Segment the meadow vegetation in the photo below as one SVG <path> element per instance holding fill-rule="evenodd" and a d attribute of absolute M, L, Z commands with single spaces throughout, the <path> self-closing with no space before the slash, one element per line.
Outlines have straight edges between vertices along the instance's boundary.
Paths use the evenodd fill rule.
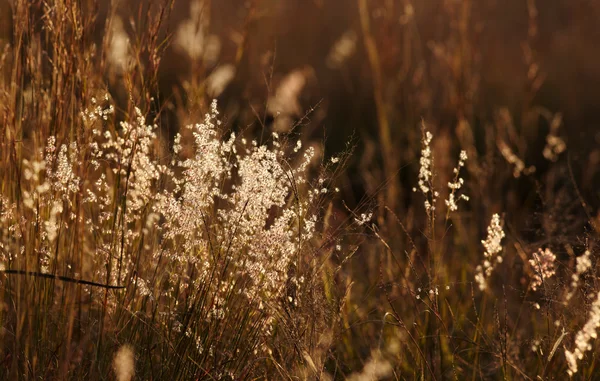
<path fill-rule="evenodd" d="M 600 286 L 597 256 L 600 231 L 600 136 L 597 130 L 565 125 L 571 120 L 541 104 L 545 77 L 536 47 L 540 38 L 536 0 L 527 0 L 523 12 L 527 32 L 522 39 L 524 83 L 517 102 L 494 104 L 492 84 L 480 78 L 487 51 L 478 46 L 485 7 L 469 2 L 443 1 L 441 34 L 430 33 L 420 20 L 434 11 L 430 3 L 355 1 L 339 15 L 355 12 L 355 22 L 328 45 L 321 68 L 344 79 L 333 88 L 356 85 L 349 78 L 357 71 L 370 78 L 343 110 L 330 100 L 314 101 L 306 92 L 315 91 L 322 72 L 308 64 L 277 74 L 278 51 L 260 52 L 258 21 L 269 25 L 279 8 L 272 0 L 245 4 L 243 28 L 230 34 L 234 49 L 210 28 L 219 2 L 127 1 L 13 0 L 0 3 L 0 246 L 0 379 L 141 380 L 351 380 L 600 379 L 596 362 L 600 321 Z M 267 92 L 260 97 L 248 71 L 255 65 L 260 60 L 260 82 Z M 354 118 L 364 125 L 351 134 L 334 123 Z"/>

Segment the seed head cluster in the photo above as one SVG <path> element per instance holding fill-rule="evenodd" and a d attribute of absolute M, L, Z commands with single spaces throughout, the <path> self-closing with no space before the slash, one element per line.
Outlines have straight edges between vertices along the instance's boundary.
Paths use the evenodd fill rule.
<path fill-rule="evenodd" d="M 500 263 L 504 260 L 500 254 L 502 251 L 502 246 L 501 242 L 505 235 L 501 225 L 500 217 L 498 214 L 494 214 L 490 224 L 487 229 L 488 234 L 486 239 L 482 241 L 482 243 L 485 249 L 484 256 L 484 260 L 482 264 L 477 266 L 476 271 L 475 279 L 479 286 L 480 290 L 485 290 L 487 287 L 487 283 L 486 279 L 490 276 L 497 263 Z"/>
<path fill-rule="evenodd" d="M 458 164 L 454 171 L 455 177 L 453 182 L 449 182 L 448 185 L 450 192 L 447 200 L 445 200 L 446 205 L 450 211 L 454 211 L 458 210 L 457 202 L 461 199 L 465 201 L 469 200 L 469 196 L 462 194 L 456 198 L 456 193 L 460 190 L 464 183 L 464 179 L 459 176 L 461 167 L 464 167 L 466 161 L 468 157 L 466 151 L 462 150 L 460 153 Z"/>
<path fill-rule="evenodd" d="M 572 276 L 571 286 L 571 290 L 566 294 L 565 300 L 569 301 L 577 290 L 579 282 L 581 276 L 589 270 L 592 266 L 591 257 L 590 259 L 591 253 L 589 250 L 586 250 L 583 255 L 577 257 L 576 262 L 576 267 L 575 272 Z"/>
<path fill-rule="evenodd" d="M 555 268 L 554 264 L 556 257 L 548 247 L 544 251 L 540 248 L 538 252 L 534 252 L 531 260 L 530 258 L 529 263 L 533 270 L 534 275 L 532 280 L 530 284 L 530 290 L 536 291 L 538 287 L 542 285 L 545 280 L 551 278 L 555 273 Z"/>
<path fill-rule="evenodd" d="M 575 341 L 575 347 L 573 351 L 565 350 L 565 355 L 569 369 L 567 371 L 570 376 L 571 376 L 578 371 L 578 366 L 577 364 L 578 360 L 582 360 L 585 352 L 592 350 L 591 340 L 597 338 L 597 330 L 600 326 L 600 293 L 598 293 L 595 300 L 592 304 L 587 321 L 581 330 L 576 334 Z"/>
<path fill-rule="evenodd" d="M 420 161 L 420 168 L 418 176 L 418 189 L 413 187 L 413 192 L 420 191 L 425 197 L 424 206 L 428 215 L 432 214 L 435 210 L 436 201 L 439 194 L 434 188 L 433 181 L 434 174 L 433 163 L 433 155 L 431 147 L 431 143 L 433 138 L 433 134 L 426 130 L 424 123 L 422 128 L 423 134 L 421 142 L 422 146 Z M 469 197 L 464 194 L 457 196 L 457 194 L 464 184 L 464 180 L 460 175 L 460 170 L 465 164 L 468 157 L 466 151 L 461 150 L 457 167 L 453 169 L 454 177 L 453 181 L 448 182 L 449 193 L 448 198 L 445 202 L 449 212 L 458 210 L 458 200 L 468 201 Z"/>
<path fill-rule="evenodd" d="M 418 188 L 425 197 L 424 206 L 428 214 L 435 210 L 435 203 L 437 192 L 434 191 L 432 183 L 433 179 L 433 154 L 430 145 L 433 138 L 432 133 L 426 130 L 423 125 L 423 135 L 421 143 L 422 145 L 420 161 L 420 168 L 418 178 Z M 417 192 L 417 189 L 413 187 L 413 191 Z"/>

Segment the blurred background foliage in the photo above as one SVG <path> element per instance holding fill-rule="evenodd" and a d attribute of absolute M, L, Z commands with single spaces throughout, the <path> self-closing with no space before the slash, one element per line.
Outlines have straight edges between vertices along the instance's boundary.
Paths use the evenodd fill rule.
<path fill-rule="evenodd" d="M 327 150 L 340 151 L 351 137 L 359 140 L 361 154 L 355 156 L 354 192 L 371 191 L 381 183 L 391 180 L 392 192 L 385 201 L 394 208 L 407 199 L 393 183 L 402 178 L 399 168 L 415 161 L 415 144 L 420 138 L 419 126 L 422 119 L 438 134 L 452 139 L 458 136 L 462 146 L 474 143 L 478 152 L 483 152 L 486 126 L 499 124 L 500 115 L 510 115 L 512 126 L 506 133 L 519 150 L 525 162 L 543 169 L 544 161 L 540 154 L 555 113 L 562 116 L 560 134 L 574 150 L 569 150 L 580 166 L 597 164 L 599 154 L 595 150 L 599 139 L 597 100 L 600 96 L 600 59 L 597 49 L 600 31 L 596 24 L 600 11 L 599 2 L 555 0 L 538 4 L 534 1 L 403 1 L 399 0 L 347 1 L 321 0 L 188 2 L 179 0 L 173 3 L 170 15 L 160 32 L 171 41 L 163 53 L 157 76 L 161 107 L 172 110 L 181 104 L 191 113 L 207 104 L 206 98 L 217 97 L 229 124 L 236 129 L 263 129 L 262 120 L 272 129 L 286 131 L 297 124 L 315 140 L 325 139 Z M 158 8 L 158 2 L 122 1 L 116 3 L 126 33 L 132 39 L 146 30 L 138 17 Z M 181 122 L 177 116 L 165 113 L 162 122 L 171 135 Z M 108 2 L 99 4 L 97 37 L 101 38 L 107 9 Z M 178 34 L 187 22 L 187 42 L 179 43 Z"/>

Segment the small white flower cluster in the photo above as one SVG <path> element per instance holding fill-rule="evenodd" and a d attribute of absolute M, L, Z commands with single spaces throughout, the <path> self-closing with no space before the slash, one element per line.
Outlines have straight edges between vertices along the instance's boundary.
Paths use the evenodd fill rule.
<path fill-rule="evenodd" d="M 424 195 L 431 191 L 430 186 L 432 175 L 432 163 L 433 159 L 430 144 L 432 140 L 433 135 L 429 131 L 425 131 L 424 136 L 422 142 L 422 146 L 420 162 L 419 182 L 418 184 L 421 191 Z"/>
<path fill-rule="evenodd" d="M 588 320 L 580 331 L 576 334 L 575 343 L 575 347 L 573 351 L 565 350 L 565 355 L 569 369 L 567 371 L 570 376 L 578 372 L 577 361 L 582 360 L 585 352 L 592 350 L 591 340 L 597 338 L 597 334 L 596 330 L 600 327 L 600 293 L 598 293 L 596 299 L 592 304 Z"/>
<path fill-rule="evenodd" d="M 590 259 L 591 254 L 589 250 L 586 250 L 584 254 L 576 258 L 576 272 L 572 275 L 571 290 L 567 294 L 565 299 L 568 301 L 571 299 L 577 289 L 580 277 L 592 267 L 591 257 Z"/>
<path fill-rule="evenodd" d="M 159 167 L 153 152 L 157 137 L 156 133 L 157 125 L 148 125 L 141 110 L 135 106 L 133 120 L 121 122 L 118 130 L 105 129 L 103 125 L 107 115 L 113 114 L 114 109 L 111 105 L 105 108 L 97 107 L 91 111 L 86 110 L 81 114 L 83 121 L 92 132 L 92 140 L 89 144 L 90 164 L 98 174 L 94 182 L 87 182 L 88 188 L 84 190 L 85 194 L 84 202 L 96 205 L 100 211 L 97 222 L 90 220 L 89 229 L 108 241 L 113 239 L 114 233 L 113 229 L 101 229 L 102 224 L 113 219 L 116 214 L 108 210 L 112 207 L 123 212 L 123 220 L 118 222 L 124 226 L 124 244 L 118 257 L 123 257 L 123 263 L 118 266 L 134 266 L 125 252 L 129 250 L 134 241 L 138 240 L 148 232 L 148 228 L 134 229 L 130 227 L 142 225 L 145 219 L 144 212 L 156 196 L 156 183 L 160 174 Z M 115 200 L 113 185 L 125 191 L 125 206 L 119 203 L 113 204 Z M 110 279 L 116 283 L 122 283 L 127 275 L 127 271 L 111 271 L 111 277 L 121 275 L 121 279 Z M 109 260 L 104 253 L 93 258 L 99 263 Z M 98 103 L 92 99 L 93 104 Z"/>
<path fill-rule="evenodd" d="M 434 136 L 423 127 L 422 145 L 420 161 L 420 169 L 418 177 L 418 189 L 413 187 L 413 192 L 420 190 L 425 197 L 424 205 L 425 209 L 428 214 L 432 213 L 435 209 L 436 200 L 439 194 L 433 187 L 433 155 L 430 144 Z M 458 200 L 469 201 L 469 196 L 462 194 L 457 197 L 457 192 L 461 189 L 464 184 L 464 179 L 459 176 L 460 170 L 465 164 L 468 157 L 466 151 L 461 150 L 457 167 L 453 169 L 454 177 L 454 181 L 447 183 L 450 190 L 448 198 L 445 203 L 450 212 L 458 210 Z"/>
<path fill-rule="evenodd" d="M 500 216 L 498 214 L 494 214 L 490 224 L 487 229 L 488 234 L 486 240 L 483 240 L 482 243 L 485 249 L 484 256 L 485 258 L 483 264 L 477 266 L 476 271 L 475 279 L 479 286 L 480 290 L 485 290 L 487 286 L 486 278 L 490 276 L 497 263 L 502 263 L 503 259 L 501 255 L 502 248 L 501 241 L 506 236 L 501 226 Z"/>
<path fill-rule="evenodd" d="M 530 290 L 536 291 L 538 287 L 542 285 L 544 280 L 551 278 L 555 273 L 555 268 L 554 264 L 556 257 L 548 247 L 544 251 L 540 248 L 538 251 L 533 253 L 533 258 L 529 260 L 529 263 L 532 268 L 534 273 L 532 281 L 530 284 Z"/>
<path fill-rule="evenodd" d="M 46 179 L 52 186 L 53 190 L 61 194 L 66 198 L 69 193 L 77 193 L 79 190 L 80 180 L 73 170 L 73 165 L 78 164 L 78 156 L 79 152 L 75 143 L 71 143 L 68 148 L 65 144 L 61 145 L 58 155 L 56 155 L 55 137 L 49 137 L 46 149 L 45 165 L 46 171 Z"/>
<path fill-rule="evenodd" d="M 9 199 L 0 194 L 0 269 L 5 267 L 7 260 L 13 260 L 13 255 L 9 247 L 9 242 L 21 238 L 22 235 L 20 230 L 20 226 L 17 221 L 16 216 L 17 207 L 16 203 L 11 203 Z"/>
<path fill-rule="evenodd" d="M 360 226 L 361 226 L 368 222 L 372 219 L 372 213 L 362 213 L 359 218 L 356 218 L 354 219 L 356 223 Z"/>
<path fill-rule="evenodd" d="M 424 203 L 425 209 L 429 213 L 435 211 L 435 201 L 438 194 L 433 188 L 432 182 L 433 178 L 433 156 L 430 145 L 433 137 L 433 135 L 423 127 L 422 145 L 420 161 L 420 169 L 418 177 L 418 185 L 419 189 L 426 199 Z M 413 188 L 413 192 L 417 192 L 417 188 Z"/>
<path fill-rule="evenodd" d="M 426 296 L 428 292 L 428 294 L 430 299 L 434 297 L 439 295 L 439 291 L 438 287 L 437 287 L 430 289 L 427 293 L 427 290 L 423 290 L 420 288 L 417 289 L 418 293 L 416 293 L 416 298 L 417 300 L 421 300 L 421 296 L 418 294 L 424 291 Z"/>
<path fill-rule="evenodd" d="M 450 211 L 454 211 L 458 210 L 457 202 L 461 199 L 465 201 L 469 200 L 468 196 L 462 193 L 457 199 L 455 193 L 458 192 L 464 183 L 464 179 L 459 176 L 460 169 L 463 167 L 468 157 L 466 151 L 462 150 L 459 157 L 458 166 L 454 170 L 455 177 L 453 182 L 449 182 L 448 186 L 450 190 L 449 198 L 445 202 Z"/>
<path fill-rule="evenodd" d="M 86 109 L 80 112 L 80 115 L 86 127 L 101 119 L 102 120 L 107 121 L 110 115 L 114 114 L 114 106 L 110 105 L 106 108 L 105 108 L 98 104 L 98 101 L 95 97 L 91 98 L 91 102 L 94 108 L 90 109 Z M 103 98 L 104 102 L 109 102 L 109 94 L 105 94 Z"/>
<path fill-rule="evenodd" d="M 36 223 L 41 224 L 40 237 L 40 245 L 37 249 L 40 255 L 38 257 L 40 269 L 44 272 L 48 271 L 50 262 L 55 251 L 50 249 L 50 245 L 56 241 L 62 231 L 70 226 L 69 222 L 75 220 L 76 216 L 72 209 L 76 195 L 79 194 L 82 184 L 82 180 L 76 173 L 80 164 L 78 147 L 73 143 L 68 145 L 63 144 L 57 149 L 56 138 L 52 136 L 48 138 L 43 160 L 31 159 L 33 160 L 23 159 L 23 180 L 21 184 L 23 197 L 23 206 L 35 216 Z M 42 156 L 41 150 L 37 155 Z"/>

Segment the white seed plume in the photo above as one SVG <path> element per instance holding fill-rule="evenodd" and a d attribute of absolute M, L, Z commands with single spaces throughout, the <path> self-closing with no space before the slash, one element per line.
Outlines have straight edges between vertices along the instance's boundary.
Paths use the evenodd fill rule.
<path fill-rule="evenodd" d="M 568 301 L 570 300 L 576 291 L 579 283 L 580 277 L 589 270 L 592 266 L 591 257 L 590 259 L 591 254 L 589 250 L 586 250 L 583 255 L 577 257 L 576 262 L 576 271 L 572 276 L 571 289 L 567 294 L 565 300 Z"/>
<path fill-rule="evenodd" d="M 597 330 L 600 326 L 600 293 L 598 293 L 596 299 L 592 304 L 588 319 L 583 328 L 576 334 L 575 343 L 575 347 L 573 351 L 565 350 L 565 355 L 569 369 L 567 371 L 570 376 L 578 372 L 577 361 L 582 360 L 586 351 L 592 350 L 591 340 L 597 338 Z"/>
<path fill-rule="evenodd" d="M 422 145 L 420 161 L 420 168 L 418 178 L 418 188 L 425 197 L 424 206 L 428 214 L 435 210 L 435 202 L 437 194 L 433 189 L 432 181 L 433 179 L 433 156 L 430 145 L 433 137 L 432 133 L 425 129 L 425 125 L 423 123 L 423 128 Z M 413 192 L 417 192 L 417 188 L 413 188 Z"/>
<path fill-rule="evenodd" d="M 132 349 L 129 345 L 124 345 L 119 348 L 113 359 L 113 369 L 115 373 L 117 381 L 131 381 L 133 378 L 135 372 L 134 368 L 135 364 L 134 353 Z"/>
<path fill-rule="evenodd" d="M 180 51 L 187 54 L 189 58 L 195 61 L 200 59 L 203 55 L 205 44 L 204 26 L 205 26 L 205 10 L 203 7 L 203 2 L 199 0 L 195 0 L 190 3 L 190 18 L 183 21 L 177 30 L 174 41 L 174 46 Z"/>
<path fill-rule="evenodd" d="M 506 236 L 501 226 L 500 217 L 498 214 L 494 214 L 490 224 L 487 229 L 488 234 L 486 239 L 482 241 L 482 243 L 485 249 L 484 256 L 484 260 L 482 264 L 477 266 L 476 271 L 475 279 L 479 286 L 480 290 L 485 290 L 487 286 L 486 278 L 490 276 L 497 263 L 501 263 L 503 260 L 500 254 L 502 250 L 501 240 Z"/>
<path fill-rule="evenodd" d="M 132 58 L 129 51 L 130 47 L 130 43 L 129 38 L 124 28 L 123 23 L 120 17 L 116 16 L 112 21 L 108 45 L 107 60 L 111 67 L 117 74 L 121 74 L 129 70 L 132 64 Z"/>
<path fill-rule="evenodd" d="M 457 199 L 456 194 L 460 189 L 464 183 L 464 179 L 459 176 L 460 170 L 464 165 L 468 157 L 466 151 L 462 150 L 460 153 L 458 164 L 454 171 L 455 177 L 453 182 L 449 182 L 448 185 L 450 191 L 448 200 L 445 200 L 446 205 L 450 211 L 454 211 L 458 210 L 457 202 L 461 199 L 466 201 L 470 200 L 468 196 L 462 193 Z"/>
<path fill-rule="evenodd" d="M 326 59 L 326 63 L 329 68 L 334 69 L 340 68 L 345 62 L 355 54 L 356 50 L 356 44 L 358 39 L 357 35 L 353 30 L 349 30 L 342 35 L 334 44 L 331 49 Z"/>
<path fill-rule="evenodd" d="M 309 69 L 296 69 L 287 74 L 281 81 L 276 90 L 274 95 L 269 98 L 267 106 L 269 112 L 276 116 L 274 129 L 280 132 L 287 132 L 293 126 L 293 119 L 301 114 L 302 108 L 299 101 L 299 98 L 308 81 Z"/>
<path fill-rule="evenodd" d="M 236 71 L 235 66 L 231 64 L 225 64 L 215 69 L 206 80 L 206 85 L 207 93 L 212 97 L 218 97 L 226 88 L 233 79 L 234 79 Z"/>

